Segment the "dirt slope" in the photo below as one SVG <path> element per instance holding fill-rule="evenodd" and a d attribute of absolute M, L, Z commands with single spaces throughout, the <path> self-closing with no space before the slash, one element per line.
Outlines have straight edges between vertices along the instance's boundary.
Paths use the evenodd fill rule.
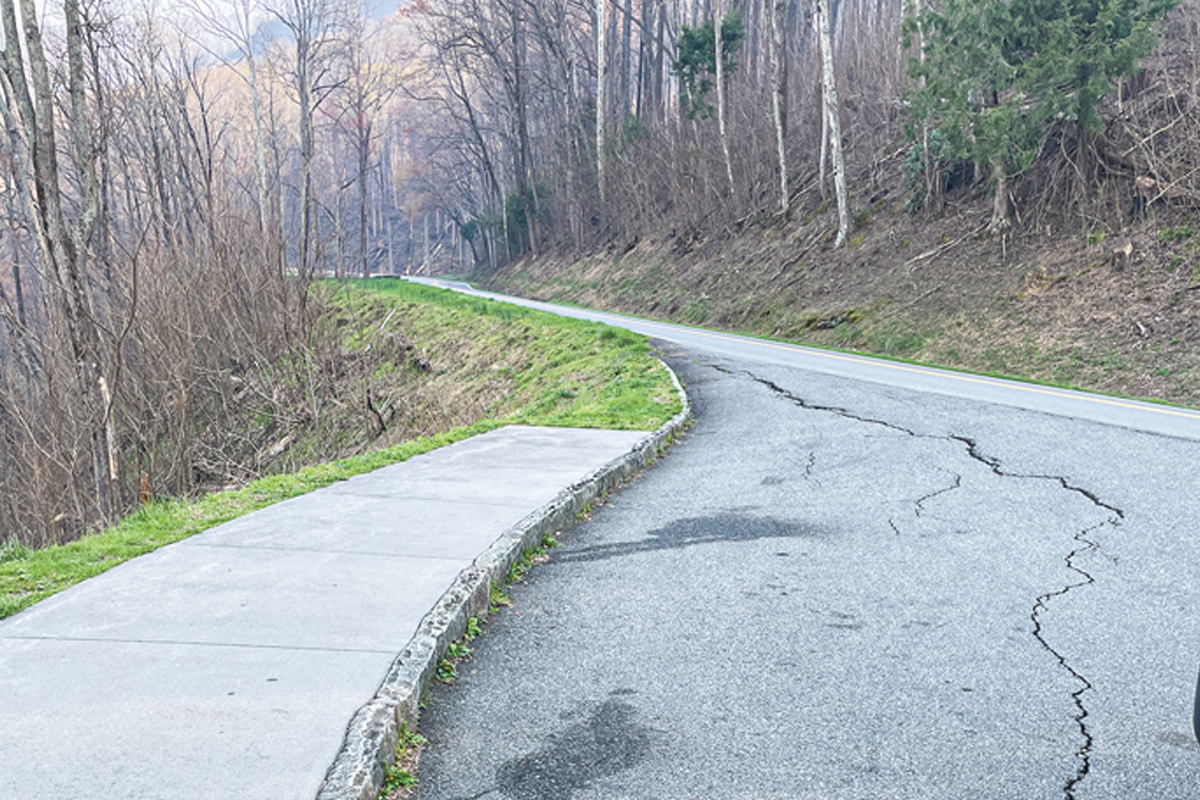
<path fill-rule="evenodd" d="M 1081 229 L 1079 221 L 1044 226 L 1026 223 L 1004 238 L 983 235 L 991 204 L 983 187 L 951 195 L 941 214 L 912 214 L 904 209 L 904 196 L 897 152 L 874 187 L 859 183 L 850 196 L 856 223 L 843 250 L 831 247 L 837 219 L 830 202 L 801 195 L 788 224 L 777 218 L 751 220 L 726 230 L 680 234 L 610 246 L 607 251 L 578 260 L 551 256 L 519 262 L 486 279 L 492 288 L 537 298 L 582 303 L 593 307 L 981 371 L 1013 375 L 1194 406 L 1200 405 L 1200 241 L 1188 208 L 1161 204 L 1140 220 Z"/>

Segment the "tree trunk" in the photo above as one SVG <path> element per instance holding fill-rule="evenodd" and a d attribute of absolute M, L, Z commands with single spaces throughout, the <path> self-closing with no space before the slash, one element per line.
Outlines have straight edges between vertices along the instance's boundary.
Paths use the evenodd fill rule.
<path fill-rule="evenodd" d="M 772 80 L 772 101 L 777 147 L 780 194 L 780 212 L 787 218 L 790 209 L 789 180 L 787 164 L 786 141 L 788 118 L 788 52 L 786 34 L 786 18 L 787 0 L 765 0 L 770 18 L 769 56 Z"/>
<path fill-rule="evenodd" d="M 656 33 L 654 39 L 654 56 L 652 61 L 651 88 L 649 101 L 652 109 L 653 118 L 660 121 L 665 118 L 665 110 L 663 100 L 663 91 L 665 60 L 665 51 L 664 44 L 666 17 L 666 9 L 659 7 L 657 17 Z"/>
<path fill-rule="evenodd" d="M 296 64 L 299 100 L 299 143 L 301 167 L 300 186 L 300 226 L 298 246 L 298 275 L 302 286 L 309 282 L 309 246 L 311 223 L 312 196 L 311 173 L 314 154 L 313 133 L 313 112 L 311 98 L 309 51 L 310 43 L 301 35 L 296 46 Z"/>
<path fill-rule="evenodd" d="M 254 137 L 260 232 L 265 239 L 270 229 L 269 220 L 266 157 L 263 124 L 255 58 L 251 42 L 247 41 L 243 44 L 246 54 L 254 127 Z"/>
<path fill-rule="evenodd" d="M 102 266 L 109 293 L 115 296 L 116 288 L 112 270 L 113 262 L 112 226 L 112 176 L 109 137 L 112 125 L 101 72 L 99 47 L 96 43 L 94 33 L 97 27 L 85 14 L 84 23 L 85 41 L 89 54 L 96 108 L 96 117 L 100 124 L 99 141 L 95 143 L 95 150 L 100 159 L 98 210 L 96 222 L 96 256 Z"/>
<path fill-rule="evenodd" d="M 714 0 L 715 5 L 713 18 L 716 78 L 718 103 L 718 120 L 719 132 L 730 197 L 734 196 L 735 190 L 730 153 L 727 134 L 726 113 L 726 95 L 723 65 L 722 15 L 721 0 Z"/>
<path fill-rule="evenodd" d="M 537 212 L 536 193 L 532 185 L 532 151 L 527 120 L 525 92 L 525 53 L 524 22 L 519 12 L 520 4 L 514 4 L 512 13 L 513 35 L 514 100 L 516 107 L 518 134 L 517 187 L 525 219 L 525 227 L 531 252 L 535 258 L 539 255 L 538 246 L 539 236 L 536 223 Z"/>
<path fill-rule="evenodd" d="M 74 261 L 69 289 L 82 316 L 77 323 L 84 337 L 83 347 L 88 351 L 81 376 L 86 392 L 90 393 L 94 384 L 99 390 L 104 423 L 93 434 L 97 472 L 97 500 L 104 517 L 112 522 L 119 511 L 119 460 L 114 418 L 114 399 L 102 374 L 100 337 L 93 322 L 94 311 L 87 287 L 87 264 L 99 208 L 94 141 L 85 87 L 82 22 L 78 0 L 64 0 L 68 65 L 68 90 L 71 100 L 71 128 L 81 195 L 79 215 L 69 232 L 73 245 Z M 107 480 L 100 478 L 105 472 Z"/>
<path fill-rule="evenodd" d="M 922 142 L 925 188 L 925 196 L 924 205 L 926 209 L 938 210 L 941 206 L 941 182 L 939 170 L 930 147 L 930 131 L 927 123 L 922 124 Z M 922 5 L 922 0 L 915 0 L 915 17 L 917 21 L 918 45 L 918 58 L 920 63 L 925 63 L 925 43 L 923 25 L 921 21 Z M 925 79 L 922 75 L 920 83 L 922 89 L 925 85 Z"/>
<path fill-rule="evenodd" d="M 13 279 L 17 305 L 16 311 L 19 325 L 25 328 L 30 322 L 27 312 L 25 282 L 21 268 L 22 256 L 19 235 L 22 225 L 34 234 L 40 245 L 44 239 L 32 191 L 31 156 L 28 139 L 24 136 L 11 104 L 14 92 L 7 82 L 7 62 L 3 67 L 4 91 L 0 99 L 0 110 L 6 130 L 6 139 L 0 150 L 0 155 L 7 156 L 11 175 L 10 192 L 6 192 L 10 230 L 13 253 Z M 42 289 L 38 286 L 40 274 L 35 264 L 30 274 L 31 295 L 41 293 Z M 0 61 L 9 54 L 0 54 Z"/>
<path fill-rule="evenodd" d="M 849 213 L 844 160 L 840 127 L 840 117 L 836 89 L 832 51 L 831 23 L 829 9 L 829 0 L 817 0 L 820 25 L 824 105 L 829 128 L 830 153 L 834 171 L 834 181 L 837 200 L 839 221 L 835 247 L 842 247 L 849 229 Z"/>
<path fill-rule="evenodd" d="M 364 113 L 360 114 L 358 120 L 358 166 L 359 208 L 360 223 L 359 236 L 360 264 L 362 277 L 366 279 L 370 278 L 370 262 L 368 250 L 368 227 L 370 210 L 368 204 L 368 176 L 369 154 L 371 135 L 371 126 Z"/>
<path fill-rule="evenodd" d="M 605 54 L 606 50 L 605 32 L 606 28 L 605 7 L 606 0 L 596 0 L 597 68 L 596 108 L 595 121 L 597 182 L 600 201 L 599 217 L 603 220 L 605 213 L 606 196 L 605 183 L 605 129 L 606 125 L 605 102 L 605 87 L 607 71 Z"/>
<path fill-rule="evenodd" d="M 623 12 L 621 49 L 620 86 L 617 109 L 618 115 L 618 123 L 623 123 L 624 117 L 628 114 L 630 106 L 631 39 L 633 5 L 632 0 L 626 0 Z"/>
<path fill-rule="evenodd" d="M 23 28 L 19 33 L 13 0 L 0 0 L 6 43 L 4 67 L 30 142 L 32 175 L 36 194 L 36 228 L 45 264 L 55 279 L 46 282 L 58 296 L 61 318 L 67 330 L 83 414 L 95 410 L 96 393 L 100 387 L 102 353 L 86 283 L 86 246 L 95 214 L 95 175 L 80 175 L 84 195 L 81 216 L 74 231 L 68 227 L 63 210 L 56 147 L 53 97 L 34 0 L 19 0 Z M 81 170 L 92 164 L 90 129 L 80 117 L 87 112 L 82 76 L 82 47 L 77 0 L 65 0 L 69 66 L 68 85 L 72 102 L 72 126 L 78 153 L 82 153 Z M 103 426 L 94 416 L 84 423 L 91 426 L 92 462 L 96 505 L 105 517 L 115 509 L 109 482 L 104 479 L 105 446 L 115 447 Z M 28 75 L 33 84 L 31 93 L 21 56 L 22 48 L 28 56 Z M 80 524 L 89 524 L 92 520 L 79 519 Z"/>
<path fill-rule="evenodd" d="M 390 212 L 385 218 L 385 231 L 387 246 L 388 267 L 390 275 L 397 275 L 396 270 L 394 254 L 392 227 L 392 218 Z"/>
<path fill-rule="evenodd" d="M 581 167 L 580 155 L 584 147 L 576 87 L 577 83 L 577 63 L 572 52 L 573 44 L 564 36 L 564 57 L 566 62 L 563 66 L 563 78 L 565 86 L 568 129 L 567 173 L 566 177 L 569 226 L 574 247 L 577 252 L 582 248 L 582 204 L 580 196 L 580 182 L 578 178 Z M 565 6 L 560 4 L 558 21 L 561 30 L 565 31 Z"/>
<path fill-rule="evenodd" d="M 828 109 L 827 94 L 822 87 L 821 104 L 821 135 L 819 147 L 819 158 L 818 181 L 819 188 L 822 199 L 827 198 L 827 172 L 829 145 L 829 121 L 830 117 Z"/>
<path fill-rule="evenodd" d="M 993 176 L 996 182 L 992 216 L 988 228 L 989 235 L 1001 235 L 1007 232 L 1011 224 L 1010 220 L 1011 210 L 1009 199 L 1007 171 L 1001 157 L 996 157 L 992 161 Z"/>

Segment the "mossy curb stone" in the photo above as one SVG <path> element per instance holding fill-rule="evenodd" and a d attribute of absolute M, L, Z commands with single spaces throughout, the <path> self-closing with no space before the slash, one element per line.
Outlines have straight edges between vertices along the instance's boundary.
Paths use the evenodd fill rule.
<path fill-rule="evenodd" d="M 681 398 L 682 410 L 624 455 L 613 460 L 576 483 L 564 489 L 554 500 L 533 512 L 503 533 L 471 566 L 463 570 L 435 606 L 422 620 L 416 633 L 395 660 L 374 698 L 358 710 L 349 724 L 344 742 L 317 795 L 318 800 L 374 800 L 383 783 L 386 766 L 391 764 L 401 724 L 415 729 L 419 714 L 418 700 L 433 678 L 438 660 L 445 654 L 447 647 L 465 633 L 468 618 L 482 614 L 487 609 L 492 585 L 501 583 L 526 548 L 537 546 L 545 536 L 559 532 L 573 523 L 577 514 L 659 457 L 692 416 L 688 398 L 674 373 L 664 363 Z"/>

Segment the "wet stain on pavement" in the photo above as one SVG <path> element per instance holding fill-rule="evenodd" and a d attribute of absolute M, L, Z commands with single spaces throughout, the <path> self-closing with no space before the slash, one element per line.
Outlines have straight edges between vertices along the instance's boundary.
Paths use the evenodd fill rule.
<path fill-rule="evenodd" d="M 513 800 L 565 800 L 600 779 L 614 775 L 634 766 L 648 755 L 654 743 L 655 730 L 635 722 L 636 710 L 632 705 L 617 699 L 610 699 L 595 708 L 588 718 L 572 726 L 554 737 L 549 747 L 534 753 L 503 763 L 496 772 L 497 786 L 502 793 Z"/>
<path fill-rule="evenodd" d="M 648 532 L 647 538 L 633 541 L 574 547 L 554 558 L 556 563 L 591 562 L 648 552 L 662 551 L 718 542 L 749 542 L 768 539 L 824 538 L 827 534 L 824 530 L 790 521 L 727 512 L 721 514 L 676 520 L 661 528 Z"/>

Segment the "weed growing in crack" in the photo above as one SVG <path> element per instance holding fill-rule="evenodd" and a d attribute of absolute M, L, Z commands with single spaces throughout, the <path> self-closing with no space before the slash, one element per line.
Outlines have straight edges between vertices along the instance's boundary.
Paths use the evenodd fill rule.
<path fill-rule="evenodd" d="M 523 559 L 514 562 L 510 567 L 507 577 L 509 583 L 515 583 L 522 580 L 530 565 Z"/>
<path fill-rule="evenodd" d="M 508 583 L 516 583 L 521 581 L 532 566 L 544 563 L 550 559 L 547 553 L 547 548 L 557 546 L 557 542 L 552 537 L 546 536 L 543 540 L 543 544 L 537 547 L 524 549 L 520 559 L 516 561 L 510 566 L 508 574 Z M 555 543 L 551 545 L 545 545 L 546 538 Z"/>
<path fill-rule="evenodd" d="M 448 645 L 444 657 L 438 660 L 435 673 L 436 680 L 445 684 L 451 684 L 458 677 L 457 664 L 473 656 L 473 649 L 466 644 L 482 632 L 478 618 L 472 617 L 468 619 L 466 629 L 462 637 Z"/>
<path fill-rule="evenodd" d="M 490 590 L 489 606 L 488 613 L 498 613 L 501 609 L 512 605 L 512 599 L 503 588 L 497 585 L 493 584 Z"/>
<path fill-rule="evenodd" d="M 437 663 L 435 677 L 440 683 L 451 684 L 457 677 L 457 672 L 456 665 L 448 659 L 442 658 Z"/>
<path fill-rule="evenodd" d="M 407 723 L 403 723 L 398 732 L 398 741 L 394 751 L 394 762 L 385 769 L 383 783 L 378 794 L 379 798 L 391 797 L 395 800 L 404 800 L 414 793 L 418 782 L 416 770 L 421 750 L 427 743 L 426 739 L 417 732 L 409 730 Z"/>

